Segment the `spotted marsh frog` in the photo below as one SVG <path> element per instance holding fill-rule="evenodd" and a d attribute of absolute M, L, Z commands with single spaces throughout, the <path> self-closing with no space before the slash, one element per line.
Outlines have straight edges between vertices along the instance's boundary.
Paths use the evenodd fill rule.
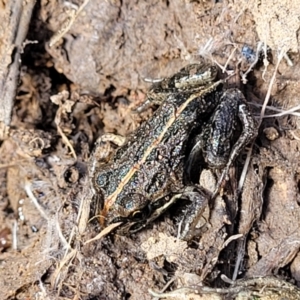
<path fill-rule="evenodd" d="M 122 233 L 134 232 L 141 229 L 162 214 L 177 200 L 186 199 L 192 202 L 184 214 L 181 228 L 180 237 L 187 240 L 194 236 L 197 224 L 210 198 L 216 195 L 229 170 L 232 163 L 243 149 L 254 137 L 256 133 L 255 123 L 242 93 L 237 89 L 222 90 L 223 80 L 217 80 L 217 67 L 206 64 L 193 64 L 187 66 L 174 75 L 154 84 L 149 90 L 145 104 L 153 102 L 159 106 L 151 118 L 125 139 L 106 135 L 102 136 L 98 141 L 98 146 L 110 139 L 120 146 L 113 154 L 104 154 L 93 174 L 93 185 L 97 194 L 101 199 L 100 223 L 104 226 L 117 222 L 123 222 L 118 231 Z M 215 193 L 211 195 L 192 180 L 195 170 L 199 170 L 199 163 L 222 170 Z M 241 129 L 236 139 L 237 123 Z"/>

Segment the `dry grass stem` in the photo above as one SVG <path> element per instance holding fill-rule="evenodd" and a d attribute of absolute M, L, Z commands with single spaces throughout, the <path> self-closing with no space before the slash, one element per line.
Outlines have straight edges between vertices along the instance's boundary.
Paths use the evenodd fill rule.
<path fill-rule="evenodd" d="M 264 115 L 263 118 L 279 117 L 287 115 L 293 115 L 299 117 L 300 115 L 300 113 L 295 112 L 300 109 L 300 105 L 297 106 L 293 107 L 287 110 L 279 109 L 276 111 L 280 111 L 280 113 L 276 114 L 268 115 Z M 275 108 L 266 107 L 269 109 L 271 109 L 276 110 Z"/>
<path fill-rule="evenodd" d="M 93 238 L 84 242 L 84 246 L 85 245 L 89 243 L 100 239 L 108 234 L 113 230 L 122 224 L 124 223 L 122 222 L 117 222 L 119 223 L 115 223 L 111 224 L 104 229 L 97 235 Z"/>
<path fill-rule="evenodd" d="M 278 56 L 278 60 L 274 70 L 273 75 L 269 84 L 268 90 L 261 110 L 260 117 L 258 124 L 258 128 L 259 128 L 263 119 L 265 115 L 265 111 L 269 100 L 270 99 L 271 91 L 273 85 L 275 81 L 277 71 L 280 63 L 284 54 L 283 48 Z M 249 150 L 248 151 L 246 160 L 243 169 L 239 182 L 238 187 L 239 192 L 241 190 L 245 180 L 246 175 L 250 161 L 252 152 L 252 147 L 253 149 L 254 142 L 252 142 L 252 143 Z"/>
<path fill-rule="evenodd" d="M 278 114 L 269 115 L 267 115 L 265 113 L 264 118 L 275 117 L 279 117 L 287 115 L 291 115 L 299 117 L 300 115 L 300 113 L 296 112 L 296 111 L 300 109 L 300 105 L 287 109 L 289 110 L 283 110 L 283 109 L 272 106 L 266 106 L 266 109 L 279 112 Z M 257 107 L 262 107 L 262 105 L 257 103 L 249 102 L 250 105 Z"/>
<path fill-rule="evenodd" d="M 236 234 L 234 235 L 229 237 L 224 243 L 222 247 L 222 249 L 223 249 L 228 246 L 228 244 L 235 240 L 236 240 L 242 237 L 244 235 L 240 234 Z"/>
<path fill-rule="evenodd" d="M 15 219 L 13 223 L 12 238 L 12 248 L 15 250 L 17 250 L 18 243 L 17 240 L 17 235 L 18 225 L 16 220 Z"/>
<path fill-rule="evenodd" d="M 64 142 L 70 150 L 72 155 L 74 159 L 77 159 L 77 156 L 74 149 L 72 145 L 58 124 L 56 124 L 57 126 L 58 133 L 60 134 Z"/>
<path fill-rule="evenodd" d="M 53 278 L 52 282 L 53 286 L 57 286 L 57 285 L 59 281 L 61 271 L 64 266 L 71 263 L 71 260 L 76 257 L 77 251 L 76 249 L 72 249 L 69 253 L 69 254 L 64 257 L 59 263 L 59 265 L 56 270 L 55 270 L 53 274 Z"/>
<path fill-rule="evenodd" d="M 270 98 L 272 86 L 274 85 L 278 68 L 281 61 L 284 55 L 285 51 L 284 49 L 281 49 L 280 53 L 279 53 L 276 65 L 270 82 L 269 85 L 267 93 L 261 110 L 260 118 L 258 126 L 260 126 L 261 123 L 264 117 L 267 104 L 268 104 Z"/>

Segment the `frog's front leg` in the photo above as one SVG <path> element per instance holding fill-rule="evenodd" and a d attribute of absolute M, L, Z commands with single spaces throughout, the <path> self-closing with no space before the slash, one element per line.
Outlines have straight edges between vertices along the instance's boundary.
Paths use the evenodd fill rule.
<path fill-rule="evenodd" d="M 208 206 L 208 201 L 210 198 L 211 193 L 205 189 L 200 187 L 199 185 L 189 186 L 185 187 L 182 191 L 174 195 L 167 201 L 161 206 L 156 208 L 157 209 L 151 208 L 150 204 L 146 205 L 151 212 L 149 216 L 145 219 L 138 220 L 138 219 L 127 222 L 119 231 L 119 233 L 127 233 L 129 232 L 133 233 L 137 231 L 151 223 L 161 215 L 173 205 L 173 204 L 181 199 L 189 200 L 191 203 L 187 205 L 184 215 L 180 223 L 179 230 L 178 238 L 188 241 L 190 240 L 195 236 L 199 236 L 202 228 L 200 224 L 203 217 L 203 213 Z M 139 216 L 141 211 L 139 209 L 134 213 L 139 212 Z M 143 205 L 137 204 L 142 207 Z M 137 203 L 141 202 L 139 200 Z"/>

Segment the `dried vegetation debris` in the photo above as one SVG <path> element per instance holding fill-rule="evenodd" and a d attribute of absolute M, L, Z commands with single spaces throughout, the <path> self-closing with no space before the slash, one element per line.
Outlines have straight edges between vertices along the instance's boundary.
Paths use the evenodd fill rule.
<path fill-rule="evenodd" d="M 280 275 L 291 282 L 299 284 L 299 202 L 299 116 L 284 115 L 264 120 L 247 174 L 241 198 L 236 193 L 239 162 L 233 171 L 222 197 L 218 197 L 212 208 L 209 223 L 204 226 L 201 238 L 190 245 L 176 239 L 177 223 L 173 215 L 180 214 L 180 210 L 168 213 L 148 228 L 130 237 L 111 236 L 91 241 L 99 230 L 97 222 L 89 219 L 91 194 L 88 189 L 87 164 L 93 142 L 103 133 L 110 132 L 126 135 L 151 115 L 151 110 L 138 115 L 131 110 L 142 102 L 145 94 L 137 89 L 145 90 L 148 85 L 142 79 L 148 77 L 158 78 L 171 74 L 184 64 L 182 60 L 197 61 L 199 53 L 206 58 L 225 64 L 227 59 L 232 66 L 242 60 L 241 72 L 245 72 L 253 60 L 250 54 L 255 52 L 258 37 L 275 50 L 284 48 L 297 52 L 299 43 L 295 33 L 300 26 L 294 17 L 297 13 L 296 1 L 280 3 L 286 8 L 274 19 L 279 2 L 273 1 L 267 12 L 269 17 L 260 18 L 266 11 L 266 4 L 253 1 L 246 7 L 234 1 L 226 3 L 175 1 L 150 4 L 145 1 L 130 2 L 104 1 L 100 3 L 90 2 L 74 22 L 68 33 L 51 48 L 45 44 L 48 53 L 39 53 L 31 66 L 22 66 L 18 93 L 13 111 L 10 135 L 0 146 L 0 191 L 0 299 L 38 298 L 43 299 L 88 299 L 100 297 L 107 299 L 151 299 L 148 289 L 176 291 L 162 295 L 171 299 L 220 299 L 256 296 L 261 299 L 299 299 L 299 291 L 295 286 L 274 278 L 250 279 L 255 276 Z M 298 105 L 299 83 L 299 56 L 292 56 L 293 67 L 282 61 L 271 93 L 273 106 L 286 109 Z M 40 33 L 56 32 L 74 7 L 67 10 L 55 1 L 42 1 L 40 9 L 32 23 L 36 33 L 41 20 L 47 24 Z M 270 66 L 256 69 L 245 91 L 248 100 L 265 97 L 274 69 L 270 58 Z M 219 279 L 221 274 L 231 275 L 238 256 L 242 260 L 241 271 L 249 279 L 226 284 Z M 73 82 L 58 80 L 58 73 L 53 73 L 53 66 Z M 255 23 L 258 36 L 251 29 Z M 209 284 L 223 289 L 208 288 Z M 248 45 L 246 51 L 242 46 L 246 41 Z M 273 51 L 274 63 L 277 51 Z"/>
<path fill-rule="evenodd" d="M 26 37 L 33 9 L 35 2 L 33 1 L 22 2 L 22 1 L 9 0 L 1 3 L 0 6 L 0 17 L 2 21 L 0 27 L 0 58 L 1 56 L 0 65 L 0 137 L 3 138 L 7 132 L 11 119 L 11 114 L 17 87 L 17 80 L 19 76 L 19 69 L 21 65 L 21 53 L 23 49 L 23 43 Z"/>
<path fill-rule="evenodd" d="M 300 214 L 299 207 L 299 192 L 298 183 L 295 179 L 299 172 L 298 155 L 298 141 L 289 140 L 288 138 L 281 137 L 272 143 L 272 150 L 262 149 L 259 162 L 261 167 L 265 170 L 265 176 L 264 202 L 261 207 L 263 210 L 260 218 L 263 222 L 258 223 L 259 236 L 256 237 L 258 255 L 262 258 L 258 263 L 250 268 L 247 272 L 248 276 L 258 276 L 270 274 L 272 272 L 277 273 L 280 268 L 290 263 L 299 251 L 299 226 L 298 228 Z"/>

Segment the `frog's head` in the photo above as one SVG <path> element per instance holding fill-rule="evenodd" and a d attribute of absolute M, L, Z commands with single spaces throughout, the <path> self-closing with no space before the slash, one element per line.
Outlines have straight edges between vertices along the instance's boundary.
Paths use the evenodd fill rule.
<path fill-rule="evenodd" d="M 188 65 L 183 68 L 177 73 L 171 77 L 168 77 L 164 79 L 156 81 L 150 88 L 148 92 L 153 93 L 151 92 L 157 93 L 157 91 L 164 91 L 165 93 L 183 91 L 188 89 L 189 91 L 194 88 L 198 88 L 201 86 L 205 86 L 209 83 L 213 82 L 216 79 L 218 71 L 217 67 L 205 63 L 201 64 L 196 63 Z"/>
<path fill-rule="evenodd" d="M 162 102 L 166 97 L 167 95 L 175 93 L 188 91 L 190 92 L 194 89 L 198 91 L 201 87 L 205 88 L 209 83 L 214 82 L 217 77 L 218 71 L 217 67 L 204 63 L 197 63 L 188 65 L 183 68 L 177 73 L 171 77 L 164 78 L 164 79 L 155 81 L 149 89 L 147 93 L 147 99 L 143 105 L 137 110 L 140 111 L 149 106 L 152 101 L 157 104 Z"/>
<path fill-rule="evenodd" d="M 216 79 L 218 71 L 216 66 L 214 66 L 207 64 L 204 63 L 200 64 L 192 64 L 188 65 L 183 68 L 169 79 L 169 82 L 173 83 L 175 88 L 183 91 L 187 89 L 190 90 L 194 88 L 198 88 L 201 86 L 205 86 L 209 83 L 213 82 Z"/>
<path fill-rule="evenodd" d="M 130 170 L 127 166 L 123 171 L 119 166 L 117 170 L 113 169 L 111 165 L 105 165 L 107 166 L 102 166 L 100 171 L 96 172 L 93 178 L 93 184 L 98 203 L 101 207 L 99 213 L 99 220 L 102 228 L 106 228 L 110 224 L 122 222 L 117 231 L 122 234 L 135 232 L 141 229 L 158 217 L 168 208 L 168 202 L 173 202 L 167 197 L 151 197 L 151 195 L 146 195 L 133 189 L 127 190 L 124 184 L 126 181 L 126 177 Z"/>

